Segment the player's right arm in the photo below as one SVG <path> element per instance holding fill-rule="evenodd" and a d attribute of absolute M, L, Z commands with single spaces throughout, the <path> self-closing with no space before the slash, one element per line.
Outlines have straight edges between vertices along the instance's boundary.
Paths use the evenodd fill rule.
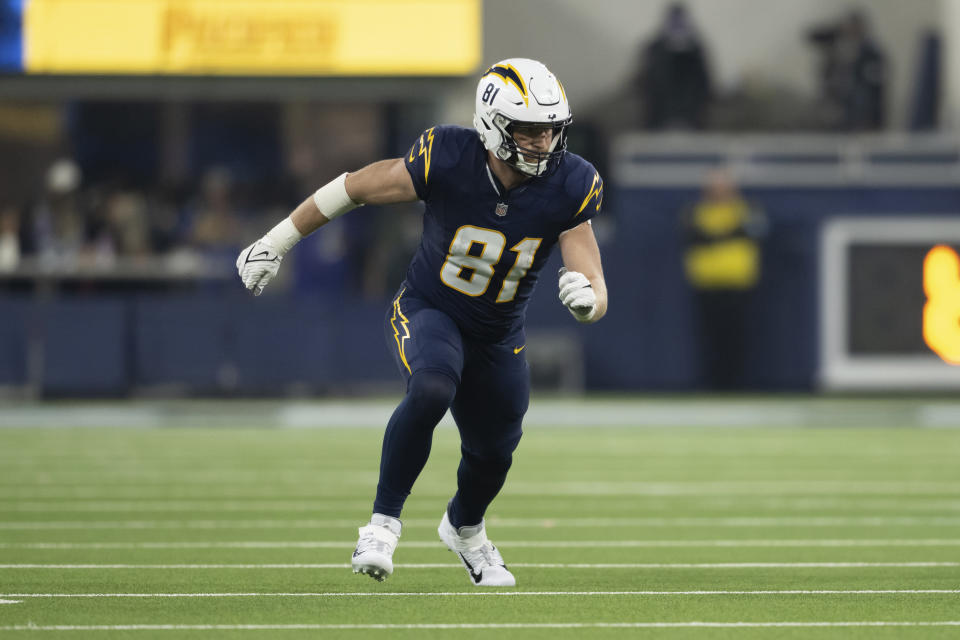
<path fill-rule="evenodd" d="M 283 257 L 294 244 L 331 220 L 354 208 L 367 204 L 387 204 L 415 201 L 417 197 L 412 180 L 404 165 L 403 157 L 375 162 L 353 173 L 343 174 L 308 197 L 287 217 L 261 238 L 243 250 L 237 260 L 236 265 L 243 284 L 258 296 L 276 274 Z"/>
<path fill-rule="evenodd" d="M 380 205 L 416 201 L 417 197 L 411 178 L 404 166 L 404 158 L 395 158 L 375 162 L 355 172 L 347 174 L 345 178 L 345 191 L 348 198 L 359 207 L 365 204 Z M 295 226 L 302 236 L 308 235 L 332 219 L 328 214 L 321 210 L 322 206 L 312 194 L 302 202 L 290 216 Z"/>

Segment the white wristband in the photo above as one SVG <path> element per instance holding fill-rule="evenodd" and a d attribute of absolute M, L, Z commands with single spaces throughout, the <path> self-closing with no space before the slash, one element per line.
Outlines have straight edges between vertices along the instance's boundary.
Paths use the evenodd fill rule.
<path fill-rule="evenodd" d="M 313 197 L 314 202 L 318 209 L 327 219 L 331 220 L 359 206 L 348 196 L 345 186 L 347 173 L 343 173 L 316 191 Z"/>
<path fill-rule="evenodd" d="M 281 256 L 288 252 L 303 236 L 297 229 L 290 217 L 287 217 L 267 233 L 265 237 L 274 247 Z"/>

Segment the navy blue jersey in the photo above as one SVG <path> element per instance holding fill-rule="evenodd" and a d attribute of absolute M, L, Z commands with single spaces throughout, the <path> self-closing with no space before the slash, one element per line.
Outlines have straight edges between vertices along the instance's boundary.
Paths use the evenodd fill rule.
<path fill-rule="evenodd" d="M 455 126 L 437 126 L 426 131 L 415 142 L 404 160 L 418 196 L 426 205 L 421 243 L 407 271 L 407 286 L 450 316 L 466 336 L 489 341 L 500 340 L 522 327 L 525 309 L 541 270 L 561 234 L 598 214 L 603 197 L 603 182 L 593 165 L 571 152 L 565 153 L 556 172 L 544 177 L 533 178 L 506 192 L 487 165 L 487 153 L 474 130 Z"/>

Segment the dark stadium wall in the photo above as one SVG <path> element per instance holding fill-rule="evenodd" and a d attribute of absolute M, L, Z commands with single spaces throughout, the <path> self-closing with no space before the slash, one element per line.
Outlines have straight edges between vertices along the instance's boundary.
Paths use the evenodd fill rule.
<path fill-rule="evenodd" d="M 341 393 L 400 389 L 381 326 L 387 303 L 338 298 L 326 299 L 307 292 L 250 298 L 229 280 L 192 293 L 158 292 L 129 297 L 83 292 L 37 301 L 25 293 L 0 297 L 0 313 L 7 319 L 0 334 L 0 386 L 15 387 L 33 383 L 47 396 L 110 395 L 150 392 L 193 395 L 268 395 L 292 393 Z M 586 388 L 593 390 L 693 390 L 697 384 L 696 333 L 691 316 L 691 295 L 683 276 L 677 212 L 698 194 L 693 190 L 644 188 L 612 192 L 604 212 L 616 225 L 602 247 L 611 303 L 609 314 L 599 325 L 579 327 L 557 303 L 551 276 L 559 262 L 554 255 L 528 311 L 529 336 L 558 329 L 582 342 Z M 746 390 L 808 390 L 814 388 L 817 365 L 818 230 L 824 220 L 835 215 L 956 215 L 960 188 L 779 188 L 746 189 L 746 196 L 763 205 L 771 227 L 764 246 L 763 271 L 753 303 L 750 325 L 752 338 L 744 352 Z"/>

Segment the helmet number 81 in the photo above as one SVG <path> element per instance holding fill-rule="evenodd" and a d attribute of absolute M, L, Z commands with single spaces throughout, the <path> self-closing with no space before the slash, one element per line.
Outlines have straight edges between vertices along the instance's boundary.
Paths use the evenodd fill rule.
<path fill-rule="evenodd" d="M 495 86 L 493 83 L 488 83 L 488 84 L 481 98 L 482 102 L 492 105 L 494 99 L 499 92 L 500 88 Z"/>
<path fill-rule="evenodd" d="M 440 278 L 443 284 L 471 297 L 478 297 L 486 292 L 495 273 L 495 265 L 499 262 L 506 244 L 506 238 L 501 232 L 469 225 L 458 228 L 451 243 L 448 254 L 441 268 Z M 519 283 L 533 264 L 535 255 L 541 243 L 542 238 L 525 238 L 510 249 L 517 254 L 514 264 L 506 275 L 496 300 L 499 303 L 512 301 L 515 297 Z M 474 245 L 480 245 L 479 254 L 473 250 Z"/>

